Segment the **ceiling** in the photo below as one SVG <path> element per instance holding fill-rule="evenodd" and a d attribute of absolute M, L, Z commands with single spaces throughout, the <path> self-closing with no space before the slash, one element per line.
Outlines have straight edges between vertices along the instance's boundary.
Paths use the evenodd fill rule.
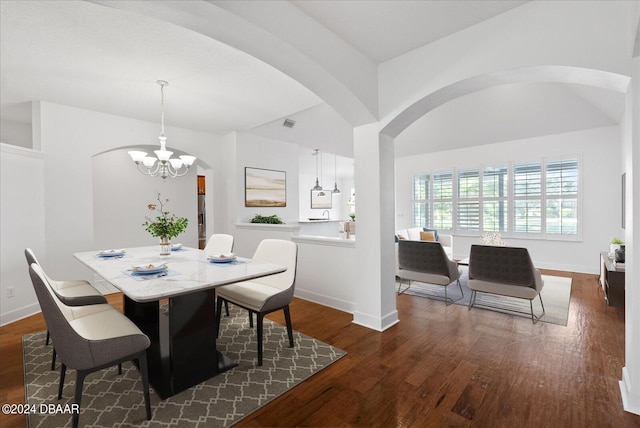
<path fill-rule="evenodd" d="M 161 79 L 170 82 L 165 91 L 165 120 L 168 127 L 177 126 L 220 135 L 236 130 L 249 130 L 258 134 L 345 156 L 353 156 L 352 131 L 350 125 L 316 95 L 296 81 L 258 59 L 194 31 L 127 11 L 83 1 L 20 1 L 0 0 L 0 112 L 5 120 L 28 121 L 28 101 L 41 100 L 153 122 L 160 122 L 160 91 L 155 81 Z M 437 109 L 417 122 L 398 138 L 398 155 L 407 155 L 453 147 L 527 137 L 536 132 L 544 134 L 618 123 L 624 99 L 573 85 L 541 85 L 519 85 L 516 98 L 505 100 L 504 90 L 497 88 L 463 97 Z M 359 51 L 373 63 L 377 64 L 527 3 L 518 1 L 294 1 L 290 3 Z M 519 124 L 497 129 L 495 119 L 502 113 L 511 119 L 500 123 Z M 296 125 L 292 130 L 281 126 L 285 117 L 296 119 Z M 503 99 L 487 110 L 484 103 L 495 101 L 497 96 Z M 443 128 L 445 124 L 464 123 L 469 125 Z M 424 132 L 431 133 L 430 142 L 425 143 Z"/>

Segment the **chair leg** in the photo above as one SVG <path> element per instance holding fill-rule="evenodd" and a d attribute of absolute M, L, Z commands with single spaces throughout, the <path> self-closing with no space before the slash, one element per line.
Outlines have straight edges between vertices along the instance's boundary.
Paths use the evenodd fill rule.
<path fill-rule="evenodd" d="M 471 297 L 470 295 L 469 308 L 470 311 L 475 302 L 476 296 L 476 290 L 472 290 Z"/>
<path fill-rule="evenodd" d="M 457 284 L 459 287 L 462 297 L 464 297 L 464 294 L 462 289 L 461 286 L 460 280 L 458 278 L 457 283 Z"/>
<path fill-rule="evenodd" d="M 147 364 L 146 350 L 141 352 L 140 356 L 138 358 L 138 363 L 142 377 L 143 385 L 143 391 L 144 395 L 146 412 L 147 416 L 147 420 L 151 420 L 152 416 L 150 402 L 149 384 Z"/>
<path fill-rule="evenodd" d="M 55 369 L 56 357 L 57 355 L 55 347 L 54 346 L 52 353 L 52 357 L 51 370 L 53 370 Z"/>
<path fill-rule="evenodd" d="M 45 346 L 48 346 L 49 345 L 50 337 L 50 333 L 47 329 L 46 341 L 45 342 Z"/>
<path fill-rule="evenodd" d="M 118 366 L 118 371 L 119 375 L 122 375 L 122 363 L 119 363 Z"/>
<path fill-rule="evenodd" d="M 227 317 L 230 315 L 229 310 L 229 306 L 228 301 L 224 300 L 225 309 L 225 313 Z"/>
<path fill-rule="evenodd" d="M 221 320 L 221 315 L 223 299 L 221 297 L 217 297 L 216 302 L 216 327 L 215 325 L 216 331 L 216 338 L 220 337 L 219 336 L 219 328 Z M 228 302 L 224 301 L 225 305 L 226 304 Z"/>
<path fill-rule="evenodd" d="M 400 282 L 399 280 L 397 295 L 403 294 L 405 292 L 411 287 L 411 280 L 408 280 L 408 285 L 406 288 L 402 289 L 401 288 L 403 281 L 402 277 L 401 279 L 400 277 Z"/>
<path fill-rule="evenodd" d="M 77 375 L 75 393 L 74 404 L 77 404 L 77 412 L 73 412 L 73 419 L 72 427 L 77 428 L 79 421 L 79 412 L 80 410 L 84 379 L 88 373 L 82 370 L 77 370 Z"/>
<path fill-rule="evenodd" d="M 248 315 L 250 328 L 253 328 L 253 314 L 251 310 L 248 310 Z"/>
<path fill-rule="evenodd" d="M 289 341 L 289 347 L 294 347 L 291 318 L 290 313 L 289 305 L 288 305 L 283 308 L 284 312 L 287 330 Z"/>
<path fill-rule="evenodd" d="M 262 357 L 263 351 L 263 342 L 262 344 L 263 336 L 263 314 L 259 313 L 257 313 L 257 335 L 258 357 L 258 366 L 262 366 L 263 356 Z"/>
<path fill-rule="evenodd" d="M 62 399 L 62 393 L 65 379 L 66 371 L 66 365 L 62 362 L 61 367 L 58 394 L 58 400 Z"/>

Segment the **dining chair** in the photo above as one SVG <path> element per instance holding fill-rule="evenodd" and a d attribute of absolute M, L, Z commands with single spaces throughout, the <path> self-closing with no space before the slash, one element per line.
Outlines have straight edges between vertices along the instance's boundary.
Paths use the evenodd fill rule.
<path fill-rule="evenodd" d="M 297 261 L 297 244 L 291 241 L 275 239 L 266 239 L 261 241 L 254 254 L 252 261 L 261 261 L 286 266 L 287 270 L 281 273 L 255 279 L 222 286 L 217 288 L 216 315 L 217 319 L 216 328 L 216 336 L 218 336 L 221 319 L 222 304 L 228 302 L 248 310 L 251 318 L 254 312 L 257 317 L 257 332 L 258 366 L 262 366 L 263 358 L 263 321 L 266 314 L 282 309 L 284 312 L 290 348 L 294 346 L 291 319 L 289 305 L 293 297 L 295 284 Z"/>
<path fill-rule="evenodd" d="M 204 249 L 206 255 L 218 255 L 233 252 L 234 238 L 232 235 L 224 234 L 213 234 L 209 239 Z"/>
<path fill-rule="evenodd" d="M 80 306 L 106 304 L 107 302 L 106 298 L 86 280 L 54 280 L 48 277 L 45 272 L 45 276 L 58 298 L 68 306 Z M 25 248 L 25 255 L 28 266 L 34 263 L 41 266 L 31 248 Z M 55 346 L 52 353 L 52 359 L 51 370 L 55 369 L 56 353 Z M 45 346 L 48 346 L 50 339 L 49 331 L 47 331 Z"/>
<path fill-rule="evenodd" d="M 67 368 L 74 369 L 77 374 L 74 401 L 78 409 L 72 416 L 72 427 L 77 428 L 78 424 L 84 379 L 89 374 L 125 361 L 136 360 L 141 373 L 147 420 L 151 420 L 151 413 L 146 355 L 146 350 L 150 345 L 150 339 L 139 330 L 137 326 L 124 315 L 113 307 L 97 312 L 69 320 L 69 314 L 76 310 L 84 310 L 89 307 L 69 307 L 58 299 L 40 266 L 33 262 L 28 269 L 46 323 L 53 340 L 57 347 L 61 362 L 61 372 L 58 395 L 58 399 L 62 399 L 62 392 Z"/>

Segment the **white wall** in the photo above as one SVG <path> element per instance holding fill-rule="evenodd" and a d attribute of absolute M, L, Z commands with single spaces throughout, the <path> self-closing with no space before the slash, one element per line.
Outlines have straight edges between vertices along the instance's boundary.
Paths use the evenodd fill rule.
<path fill-rule="evenodd" d="M 349 208 L 346 204 L 350 197 L 350 189 L 354 186 L 353 159 L 338 156 L 335 160 L 337 164 L 337 170 L 344 174 L 337 176 L 334 172 L 334 153 L 322 153 L 321 157 L 323 168 L 318 160 L 318 177 L 321 185 L 324 189 L 329 191 L 333 190 L 336 178 L 341 194 L 332 195 L 332 208 L 328 210 L 330 219 L 343 221 L 348 220 Z M 309 218 L 322 217 L 323 209 L 311 209 L 311 188 L 315 185 L 316 173 L 316 158 L 313 154 L 313 150 L 301 147 L 299 153 L 299 217 L 300 221 L 305 221 Z"/>
<path fill-rule="evenodd" d="M 4 324 L 39 310 L 31 285 L 23 253 L 25 247 L 33 247 L 40 262 L 51 277 L 63 279 L 80 278 L 92 280 L 94 276 L 72 257 L 74 252 L 96 249 L 94 223 L 93 156 L 119 147 L 152 144 L 158 141 L 159 124 L 136 120 L 43 102 L 40 106 L 40 122 L 34 122 L 34 135 L 39 135 L 43 159 L 34 160 L 24 156 L 2 155 L 2 287 L 15 286 L 15 298 L 5 300 L 6 292 L 0 297 L 3 302 L 0 315 Z M 221 139 L 214 135 L 177 128 L 167 127 L 168 146 L 194 155 L 216 168 L 227 160 L 216 156 Z M 127 223 L 142 224 L 139 213 L 133 213 Z M 116 206 L 108 208 L 114 211 L 131 209 L 129 205 Z M 131 183 L 119 187 L 119 191 L 126 192 Z M 139 174 L 140 183 L 151 178 Z M 135 168 L 131 160 L 124 160 L 125 164 Z M 219 207 L 225 207 L 224 201 L 216 201 Z"/>
<path fill-rule="evenodd" d="M 181 243 L 187 246 L 198 248 L 197 190 L 196 167 L 190 168 L 189 173 L 182 178 L 162 180 L 156 177 L 145 177 L 133 166 L 126 149 L 107 152 L 93 157 L 93 204 L 94 246 L 98 249 L 118 248 L 153 245 L 159 240 L 151 236 L 142 225 L 149 214 L 148 204 L 155 204 L 160 209 L 156 196 L 159 192 L 164 205 L 164 209 L 179 217 L 186 217 L 189 222 L 187 229 L 180 235 L 172 240 L 173 243 Z M 155 212 L 151 214 L 153 219 L 159 214 Z M 180 155 L 174 152 L 174 156 Z"/>
<path fill-rule="evenodd" d="M 44 254 L 45 243 L 44 216 L 44 157 L 41 153 L 27 149 L 21 149 L 1 144 L 0 149 L 0 194 L 2 199 L 0 217 L 0 253 L 1 257 L 0 284 L 0 324 L 4 325 L 40 310 L 29 277 L 23 250 L 28 247 L 32 248 L 36 255 Z M 14 297 L 8 297 L 8 288 L 12 288 Z"/>
<path fill-rule="evenodd" d="M 494 164 L 507 161 L 524 161 L 566 155 L 582 155 L 582 241 L 578 242 L 537 240 L 533 239 L 515 239 L 504 235 L 510 245 L 528 247 L 537 267 L 581 272 L 599 273 L 599 251 L 608 251 L 608 244 L 611 236 L 624 236 L 621 226 L 621 139 L 619 127 L 615 126 L 582 131 L 434 153 L 396 159 L 396 229 L 412 226 L 412 181 L 414 175 L 434 169 L 460 168 Z M 479 243 L 479 236 L 454 235 L 454 257 L 461 258 L 467 257 L 472 244 Z"/>
<path fill-rule="evenodd" d="M 297 223 L 298 219 L 299 194 L 298 189 L 298 178 L 299 172 L 298 167 L 299 149 L 297 145 L 261 137 L 250 133 L 243 132 L 237 134 L 236 159 L 236 221 L 247 222 L 257 214 L 265 216 L 278 215 L 286 224 Z M 244 182 L 245 167 L 259 168 L 286 172 L 286 207 L 245 207 L 245 191 Z"/>

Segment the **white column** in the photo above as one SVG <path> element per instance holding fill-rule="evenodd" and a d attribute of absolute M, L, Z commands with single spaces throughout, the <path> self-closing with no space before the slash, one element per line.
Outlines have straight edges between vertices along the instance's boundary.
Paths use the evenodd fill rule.
<path fill-rule="evenodd" d="M 398 322 L 396 304 L 394 262 L 394 215 L 395 211 L 394 170 L 394 142 L 392 138 L 379 135 L 379 124 L 371 124 L 354 128 L 355 181 L 356 197 L 356 263 L 357 275 L 354 323 L 379 331 L 383 331 Z"/>
<path fill-rule="evenodd" d="M 625 231 L 626 257 L 625 300 L 626 304 L 625 319 L 625 365 L 622 370 L 622 380 L 619 382 L 620 386 L 624 409 L 629 412 L 640 414 L 640 313 L 637 309 L 640 298 L 640 249 L 636 247 L 640 244 L 640 57 L 633 58 L 631 88 L 627 96 L 627 107 L 625 125 L 622 130 L 627 150 L 625 166 L 626 172 L 626 227 Z"/>

